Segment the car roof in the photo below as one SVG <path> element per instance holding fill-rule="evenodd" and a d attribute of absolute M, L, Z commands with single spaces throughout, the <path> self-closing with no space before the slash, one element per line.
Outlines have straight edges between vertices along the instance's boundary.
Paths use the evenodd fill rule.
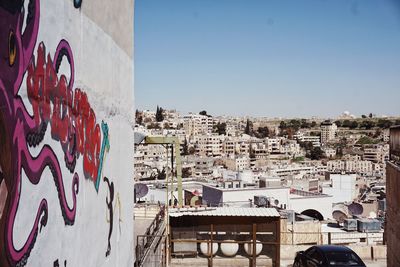
<path fill-rule="evenodd" d="M 323 252 L 354 252 L 351 249 L 345 246 L 326 245 L 325 245 L 317 245 L 319 246 L 314 246 L 314 247 Z"/>

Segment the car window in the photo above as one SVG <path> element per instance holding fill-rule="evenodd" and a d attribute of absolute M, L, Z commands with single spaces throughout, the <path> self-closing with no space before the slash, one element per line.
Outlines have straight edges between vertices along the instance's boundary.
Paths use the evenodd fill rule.
<path fill-rule="evenodd" d="M 353 266 L 360 265 L 361 263 L 359 258 L 355 253 L 349 252 L 325 252 L 326 256 L 330 265 L 333 266 L 344 266 L 342 265 L 349 266 Z"/>
<path fill-rule="evenodd" d="M 314 259 L 314 260 L 320 264 L 323 262 L 323 257 L 317 250 L 313 250 L 311 254 L 310 253 L 310 258 Z"/>

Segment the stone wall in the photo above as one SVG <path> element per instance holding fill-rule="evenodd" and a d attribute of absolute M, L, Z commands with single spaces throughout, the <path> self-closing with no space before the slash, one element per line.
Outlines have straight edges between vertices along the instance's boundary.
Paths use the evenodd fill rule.
<path fill-rule="evenodd" d="M 386 178 L 387 186 L 387 221 L 385 230 L 387 239 L 387 251 L 388 267 L 400 266 L 400 253 L 399 255 L 400 247 L 400 185 L 400 167 L 388 161 L 386 172 L 387 180 Z"/>

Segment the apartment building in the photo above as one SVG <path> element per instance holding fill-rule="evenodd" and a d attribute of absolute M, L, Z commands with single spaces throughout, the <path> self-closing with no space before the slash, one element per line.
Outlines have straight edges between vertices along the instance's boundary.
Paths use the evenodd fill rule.
<path fill-rule="evenodd" d="M 361 160 L 333 160 L 327 162 L 327 168 L 329 172 L 353 172 L 358 174 L 367 176 L 368 175 L 372 175 L 374 171 L 374 167 L 372 162 L 371 161 Z"/>
<path fill-rule="evenodd" d="M 388 160 L 389 160 L 389 145 L 387 144 L 381 145 L 383 144 L 376 144 L 374 145 L 368 145 L 364 146 L 363 159 L 366 160 L 376 163 L 383 163 Z"/>
<path fill-rule="evenodd" d="M 306 135 L 304 133 L 300 132 L 294 136 L 298 141 L 303 142 L 308 142 L 312 143 L 313 147 L 321 147 L 320 136 L 316 136 Z"/>
<path fill-rule="evenodd" d="M 208 116 L 196 114 L 188 114 L 183 117 L 183 126 L 185 131 L 188 136 L 194 136 L 199 134 L 203 134 L 212 133 L 213 127 L 213 118 Z"/>
<path fill-rule="evenodd" d="M 336 138 L 337 126 L 336 124 L 329 121 L 325 121 L 320 124 L 321 131 L 321 143 L 324 144 L 335 139 Z"/>
<path fill-rule="evenodd" d="M 226 158 L 224 159 L 224 163 L 226 166 L 228 170 L 237 171 L 242 171 L 250 168 L 250 160 L 248 156 L 243 156 L 245 155 L 241 156 L 240 156 L 232 158 Z"/>
<path fill-rule="evenodd" d="M 201 156 L 221 156 L 222 154 L 222 144 L 224 137 L 216 134 L 208 134 L 204 135 L 197 135 L 193 137 L 193 140 L 195 144 L 196 153 Z"/>
<path fill-rule="evenodd" d="M 226 139 L 222 141 L 222 151 L 225 156 L 231 156 L 236 154 L 238 150 L 237 146 L 238 144 L 237 140 L 236 140 L 232 138 L 226 138 Z"/>

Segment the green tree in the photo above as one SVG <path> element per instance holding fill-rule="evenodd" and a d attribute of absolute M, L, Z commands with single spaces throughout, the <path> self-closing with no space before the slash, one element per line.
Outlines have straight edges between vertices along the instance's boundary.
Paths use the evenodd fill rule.
<path fill-rule="evenodd" d="M 360 125 L 360 128 L 364 128 L 368 130 L 374 127 L 375 125 L 375 123 L 371 120 L 363 120 Z"/>
<path fill-rule="evenodd" d="M 219 123 L 219 122 L 213 126 L 213 128 L 214 132 L 218 133 L 220 135 L 226 135 L 226 123 Z"/>
<path fill-rule="evenodd" d="M 367 116 L 363 114 L 363 115 L 360 116 L 364 119 L 368 117 Z"/>
<path fill-rule="evenodd" d="M 324 157 L 324 153 L 320 147 L 316 147 L 311 150 L 310 151 L 307 157 L 308 157 L 313 160 L 318 160 Z"/>
<path fill-rule="evenodd" d="M 310 126 L 312 127 L 310 128 L 313 128 L 317 126 L 317 123 L 314 121 L 312 121 Z"/>
<path fill-rule="evenodd" d="M 348 127 L 349 128 L 351 124 L 351 121 L 349 120 L 344 120 L 342 123 L 342 127 Z"/>
<path fill-rule="evenodd" d="M 162 122 L 164 120 L 164 116 L 163 114 L 164 110 L 160 107 L 157 105 L 156 113 L 155 118 L 156 116 L 156 121 L 158 122 Z"/>
<path fill-rule="evenodd" d="M 189 154 L 188 147 L 188 143 L 186 137 L 185 137 L 184 141 L 182 147 L 183 145 L 182 150 L 182 155 L 187 155 Z"/>
<path fill-rule="evenodd" d="M 199 112 L 199 115 L 207 116 L 208 117 L 213 117 L 211 115 L 207 114 L 207 111 L 205 110 L 203 110 Z"/>
<path fill-rule="evenodd" d="M 258 132 L 257 137 L 260 138 L 264 138 L 269 137 L 269 130 L 267 126 L 263 127 L 259 127 L 257 130 L 257 134 Z"/>
<path fill-rule="evenodd" d="M 377 123 L 377 126 L 380 128 L 390 128 L 393 124 L 393 122 L 389 120 L 385 119 L 379 119 Z"/>
<path fill-rule="evenodd" d="M 352 121 L 351 122 L 349 126 L 350 129 L 354 129 L 358 127 L 358 122 L 354 120 Z"/>
<path fill-rule="evenodd" d="M 183 168 L 182 169 L 182 178 L 188 178 L 192 175 L 191 168 L 189 167 L 185 167 Z"/>
<path fill-rule="evenodd" d="M 248 135 L 252 135 L 253 130 L 252 132 L 252 130 L 253 126 L 252 128 L 252 123 L 248 118 L 247 120 L 245 130 L 245 132 L 244 133 Z"/>
<path fill-rule="evenodd" d="M 301 122 L 301 123 L 300 127 L 303 128 L 310 128 L 310 124 L 306 119 L 302 119 Z"/>
<path fill-rule="evenodd" d="M 372 118 L 373 116 L 373 114 L 371 113 L 369 113 L 369 118 Z"/>
<path fill-rule="evenodd" d="M 338 126 L 336 127 L 342 127 L 342 121 L 338 120 L 337 119 L 334 123 Z"/>

